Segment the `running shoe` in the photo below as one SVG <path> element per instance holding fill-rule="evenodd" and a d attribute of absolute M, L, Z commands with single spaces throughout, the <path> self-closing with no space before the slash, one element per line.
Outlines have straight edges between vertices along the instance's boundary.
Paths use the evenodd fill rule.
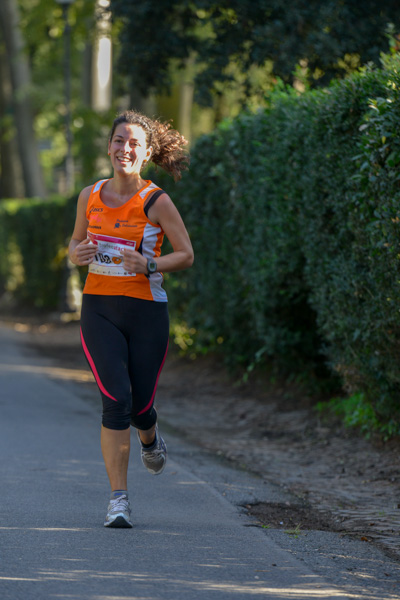
<path fill-rule="evenodd" d="M 161 474 L 165 467 L 167 459 L 167 448 L 163 439 L 158 432 L 158 426 L 156 426 L 155 439 L 154 444 L 148 448 L 144 447 L 140 439 L 139 432 L 137 432 L 138 438 L 141 444 L 141 455 L 142 463 L 151 474 L 156 475 Z"/>
<path fill-rule="evenodd" d="M 131 528 L 132 524 L 130 518 L 131 510 L 130 506 L 129 501 L 126 495 L 121 495 L 114 499 L 111 499 L 108 506 L 108 510 L 104 524 L 105 527 L 122 528 Z"/>

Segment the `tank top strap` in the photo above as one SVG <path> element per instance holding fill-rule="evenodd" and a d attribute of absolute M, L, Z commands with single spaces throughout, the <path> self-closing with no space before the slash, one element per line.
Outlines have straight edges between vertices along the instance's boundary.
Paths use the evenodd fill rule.
<path fill-rule="evenodd" d="M 145 204 L 149 196 L 150 195 L 156 190 L 160 190 L 161 188 L 157 185 L 149 180 L 148 185 L 138 192 L 138 196 L 140 197 L 143 202 L 143 204 Z"/>
<path fill-rule="evenodd" d="M 104 179 L 99 181 L 94 184 L 92 189 L 91 194 L 99 193 L 103 184 L 110 179 Z"/>

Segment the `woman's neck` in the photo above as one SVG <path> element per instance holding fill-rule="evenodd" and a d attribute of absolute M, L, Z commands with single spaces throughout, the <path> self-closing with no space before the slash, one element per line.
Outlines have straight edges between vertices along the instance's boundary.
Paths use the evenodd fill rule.
<path fill-rule="evenodd" d="M 139 174 L 134 176 L 122 178 L 114 175 L 114 176 L 110 183 L 111 183 L 112 189 L 115 194 L 121 198 L 133 196 L 135 194 L 142 188 L 146 185 L 146 182 Z"/>

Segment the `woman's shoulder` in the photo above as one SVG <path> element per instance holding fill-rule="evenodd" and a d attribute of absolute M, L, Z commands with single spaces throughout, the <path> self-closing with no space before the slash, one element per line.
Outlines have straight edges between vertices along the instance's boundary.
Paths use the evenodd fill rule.
<path fill-rule="evenodd" d="M 104 179 L 96 182 L 82 189 L 80 193 L 79 198 L 82 198 L 88 201 L 91 194 L 97 191 L 99 191 L 103 184 L 107 182 L 108 180 L 109 179 Z"/>
<path fill-rule="evenodd" d="M 89 185 L 82 189 L 79 195 L 80 199 L 82 197 L 88 199 L 92 191 L 93 187 L 93 185 Z"/>
<path fill-rule="evenodd" d="M 78 206 L 86 208 L 89 202 L 90 197 L 94 188 L 93 184 L 83 188 L 79 194 L 78 201 Z"/>

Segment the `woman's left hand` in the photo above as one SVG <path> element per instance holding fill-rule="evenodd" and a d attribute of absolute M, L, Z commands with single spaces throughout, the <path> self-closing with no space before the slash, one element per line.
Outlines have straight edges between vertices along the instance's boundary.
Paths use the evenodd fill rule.
<path fill-rule="evenodd" d="M 132 273 L 136 273 L 147 274 L 147 259 L 143 257 L 143 255 L 136 251 L 130 248 L 126 248 L 121 251 L 123 257 L 124 263 L 124 268 L 127 272 Z"/>

